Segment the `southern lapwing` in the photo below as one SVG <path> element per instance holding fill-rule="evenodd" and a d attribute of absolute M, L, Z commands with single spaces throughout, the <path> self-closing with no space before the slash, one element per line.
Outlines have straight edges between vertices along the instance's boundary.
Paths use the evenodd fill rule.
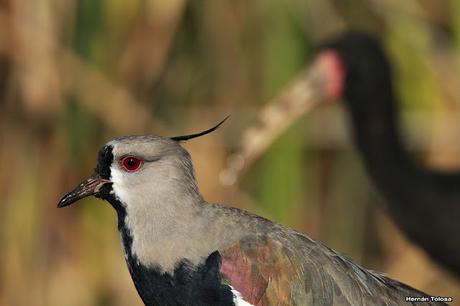
<path fill-rule="evenodd" d="M 197 134 L 169 138 L 157 136 L 131 136 L 114 139 L 101 148 L 94 174 L 61 199 L 57 207 L 67 206 L 82 198 L 93 195 L 109 202 L 117 212 L 119 229 L 128 267 L 138 293 L 146 305 L 337 305 L 404 305 L 418 301 L 434 304 L 429 296 L 406 285 L 375 272 L 364 269 L 347 258 L 300 233 L 243 210 L 209 203 L 205 201 L 198 188 L 190 155 L 182 146 L 181 142 L 212 132 L 223 122 L 208 130 Z"/>

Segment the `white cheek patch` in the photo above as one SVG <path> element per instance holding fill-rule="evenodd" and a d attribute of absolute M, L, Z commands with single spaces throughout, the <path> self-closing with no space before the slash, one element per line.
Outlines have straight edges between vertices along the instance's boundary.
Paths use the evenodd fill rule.
<path fill-rule="evenodd" d="M 235 305 L 236 306 L 255 306 L 249 303 L 250 302 L 245 301 L 239 292 L 231 286 L 230 285 L 233 296 L 233 301 Z"/>
<path fill-rule="evenodd" d="M 111 175 L 110 179 L 112 183 L 112 193 L 119 198 L 120 201 L 126 205 L 129 201 L 129 195 L 128 188 L 125 187 L 123 183 L 125 174 L 117 168 L 112 166 L 111 165 L 110 171 L 111 169 Z"/>
<path fill-rule="evenodd" d="M 126 214 L 124 222 L 126 228 L 131 235 L 132 241 L 131 249 L 129 250 L 124 249 L 126 260 L 128 257 L 128 252 L 137 258 L 137 262 L 139 265 L 139 261 L 143 256 L 143 254 L 150 254 L 148 247 L 146 251 L 144 246 L 154 245 L 150 241 L 145 239 L 144 234 L 149 232 L 144 229 L 148 228 L 147 224 L 143 223 L 144 218 L 137 218 L 139 211 L 139 207 L 142 212 L 142 207 L 141 203 L 134 203 L 138 205 L 133 205 L 133 202 L 137 198 L 130 191 L 129 182 L 130 178 L 129 175 L 115 165 L 116 166 L 111 166 L 111 174 L 110 179 L 112 183 L 112 192 L 125 208 L 126 210 Z"/>

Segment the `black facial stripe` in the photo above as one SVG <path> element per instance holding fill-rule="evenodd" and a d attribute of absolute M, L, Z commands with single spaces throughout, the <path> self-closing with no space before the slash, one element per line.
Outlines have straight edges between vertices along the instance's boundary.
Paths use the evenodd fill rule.
<path fill-rule="evenodd" d="M 113 146 L 109 145 L 106 145 L 99 151 L 97 168 L 96 166 L 95 172 L 99 174 L 102 178 L 106 179 L 110 179 L 111 173 L 110 167 L 112 163 L 114 158 L 113 155 Z"/>
<path fill-rule="evenodd" d="M 111 175 L 111 165 L 114 159 L 113 152 L 113 146 L 109 145 L 105 145 L 99 152 L 97 165 L 95 169 L 95 172 L 105 179 L 110 179 Z M 116 197 L 113 192 L 112 184 L 105 184 L 95 196 L 99 198 L 103 199 L 107 201 L 114 207 L 118 214 L 126 214 L 124 208 L 121 203 Z"/>

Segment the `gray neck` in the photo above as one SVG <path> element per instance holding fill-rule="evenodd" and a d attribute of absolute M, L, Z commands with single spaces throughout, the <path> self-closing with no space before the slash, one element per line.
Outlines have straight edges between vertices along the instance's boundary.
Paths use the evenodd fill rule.
<path fill-rule="evenodd" d="M 200 196 L 183 196 L 158 192 L 149 198 L 144 198 L 143 202 L 149 205 L 140 205 L 139 201 L 133 202 L 128 198 L 123 200 L 126 211 L 124 225 L 132 240 L 131 249 L 124 252 L 131 252 L 132 257 L 137 259 L 140 264 L 149 267 L 158 267 L 163 272 L 172 272 L 177 263 L 185 260 L 194 265 L 201 264 L 213 252 L 224 247 L 243 236 L 244 232 L 236 222 L 232 222 L 233 217 L 226 208 L 206 203 Z M 130 205 L 130 203 L 134 203 L 138 205 Z"/>
<path fill-rule="evenodd" d="M 188 248 L 187 244 L 186 235 L 192 232 L 196 231 L 192 216 L 198 212 L 202 201 L 199 197 L 179 196 L 172 191 L 165 193 L 156 189 L 152 195 L 152 189 L 137 193 L 145 195 L 135 199 L 129 198 L 129 194 L 124 196 L 121 200 L 124 204 L 126 212 L 124 225 L 132 239 L 131 250 L 124 250 L 132 253 L 133 257 L 138 259 L 140 263 L 146 266 L 150 266 L 157 265 L 166 270 L 173 268 L 173 264 L 179 259 L 179 254 Z"/>

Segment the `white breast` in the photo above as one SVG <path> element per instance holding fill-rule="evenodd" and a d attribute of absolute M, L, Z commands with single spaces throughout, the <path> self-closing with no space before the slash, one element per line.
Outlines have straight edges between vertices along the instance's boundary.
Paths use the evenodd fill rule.
<path fill-rule="evenodd" d="M 253 305 L 246 301 L 245 301 L 241 295 L 237 290 L 230 286 L 233 294 L 233 301 L 235 305 L 236 306 L 253 306 Z"/>

